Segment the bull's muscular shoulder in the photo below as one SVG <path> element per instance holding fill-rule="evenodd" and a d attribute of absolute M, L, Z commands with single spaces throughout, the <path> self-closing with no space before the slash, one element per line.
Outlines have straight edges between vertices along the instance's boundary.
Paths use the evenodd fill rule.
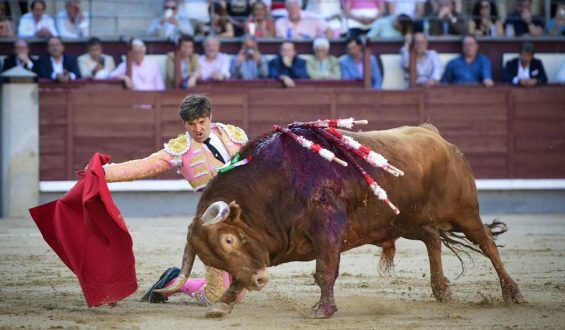
<path fill-rule="evenodd" d="M 216 124 L 222 131 L 222 133 L 224 133 L 228 136 L 231 141 L 237 144 L 245 144 L 248 142 L 248 138 L 244 130 L 236 126 L 227 124 L 217 123 Z"/>
<path fill-rule="evenodd" d="M 168 153 L 173 156 L 180 156 L 186 153 L 190 148 L 191 140 L 187 133 L 184 133 L 175 138 L 171 139 L 166 143 L 164 145 L 164 150 Z"/>

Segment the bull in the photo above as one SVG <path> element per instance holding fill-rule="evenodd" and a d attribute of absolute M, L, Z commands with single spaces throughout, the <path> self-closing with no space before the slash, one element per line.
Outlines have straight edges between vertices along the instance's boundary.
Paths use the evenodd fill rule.
<path fill-rule="evenodd" d="M 267 267 L 289 262 L 316 260 L 315 281 L 321 290 L 320 300 L 311 308 L 315 318 L 330 318 L 337 310 L 334 298 L 334 284 L 338 275 L 341 252 L 367 244 L 374 244 L 384 247 L 384 257 L 390 261 L 394 253 L 394 240 L 401 237 L 421 241 L 426 245 L 430 263 L 432 292 L 437 301 L 443 302 L 451 300 L 451 292 L 442 268 L 441 250 L 443 242 L 451 248 L 456 243 L 481 252 L 491 260 L 499 278 L 503 297 L 506 302 L 522 303 L 524 300 L 517 285 L 505 270 L 494 240 L 495 230 L 501 223 L 483 224 L 480 217 L 477 191 L 472 171 L 462 152 L 455 146 L 443 139 L 435 127 L 427 123 L 418 127 L 404 127 L 388 130 L 357 133 L 345 132 L 359 142 L 379 152 L 397 167 L 403 169 L 406 175 L 397 178 L 367 164 L 361 165 L 388 193 L 388 197 L 401 210 L 398 215 L 375 196 L 352 167 L 341 167 L 325 161 L 278 132 L 251 141 L 240 151 L 243 157 L 254 157 L 249 164 L 216 176 L 203 192 L 193 221 L 189 227 L 182 265 L 181 278 L 176 285 L 160 290 L 165 293 L 176 291 L 189 277 L 196 255 L 206 264 L 226 271 L 233 275 L 234 281 L 225 293 L 207 312 L 208 317 L 220 317 L 229 313 L 242 289 L 261 290 L 269 280 Z M 294 133 L 312 140 L 343 158 L 346 151 L 313 130 L 293 128 Z"/>

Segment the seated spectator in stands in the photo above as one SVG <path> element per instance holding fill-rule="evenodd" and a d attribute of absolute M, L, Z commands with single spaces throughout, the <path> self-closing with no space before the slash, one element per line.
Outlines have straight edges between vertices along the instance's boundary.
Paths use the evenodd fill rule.
<path fill-rule="evenodd" d="M 439 9 L 434 18 L 431 18 L 429 24 L 429 34 L 434 36 L 449 35 L 462 35 L 466 34 L 467 24 L 464 18 L 460 14 L 455 11 L 455 5 L 453 0 L 438 0 Z"/>
<path fill-rule="evenodd" d="M 269 78 L 280 79 L 286 87 L 295 87 L 294 79 L 308 79 L 305 61 L 297 56 L 293 42 L 285 41 L 280 45 L 280 53 L 273 59 L 269 63 Z"/>
<path fill-rule="evenodd" d="M 182 36 L 178 41 L 178 52 L 170 52 L 167 54 L 166 69 L 166 83 L 168 88 L 191 88 L 196 86 L 197 81 L 200 77 L 201 74 L 199 56 L 194 51 L 194 39 L 190 36 Z M 180 56 L 180 71 L 181 77 L 180 82 L 180 86 L 176 86 L 176 70 L 175 65 L 176 61 L 175 56 Z"/>
<path fill-rule="evenodd" d="M 212 19 L 210 25 L 209 31 L 207 35 L 214 35 L 218 37 L 231 38 L 235 36 L 234 32 L 234 28 L 226 9 L 219 0 L 217 0 L 212 3 L 211 10 L 213 10 L 213 15 L 211 14 Z"/>
<path fill-rule="evenodd" d="M 426 0 L 386 0 L 387 4 L 388 10 L 389 15 L 398 16 L 402 14 L 407 15 L 414 21 L 424 18 L 424 12 Z"/>
<path fill-rule="evenodd" d="M 561 84 L 565 84 L 565 62 L 561 67 L 558 73 L 556 78 L 556 82 Z"/>
<path fill-rule="evenodd" d="M 389 15 L 389 16 L 382 17 L 375 21 L 372 26 L 367 35 L 370 40 L 376 40 L 380 38 L 397 38 L 402 37 L 413 32 L 414 27 L 414 23 L 410 17 L 404 14 L 396 16 Z"/>
<path fill-rule="evenodd" d="M 410 48 L 413 42 L 414 51 L 416 58 L 415 64 L 416 66 L 416 85 L 430 86 L 437 85 L 441 79 L 442 71 L 442 66 L 437 51 L 427 49 L 428 43 L 426 37 L 423 33 L 419 32 L 412 35 L 406 35 L 404 46 L 400 49 L 401 61 L 401 65 L 404 71 L 404 76 L 407 87 L 410 87 Z"/>
<path fill-rule="evenodd" d="M 89 36 L 90 30 L 90 20 L 89 13 L 82 10 L 80 0 L 67 0 L 65 6 L 65 10 L 59 12 L 56 17 L 56 24 L 59 35 L 63 38 L 75 39 L 78 38 L 85 38 Z"/>
<path fill-rule="evenodd" d="M 87 53 L 78 57 L 78 64 L 82 78 L 101 79 L 108 79 L 110 74 L 115 68 L 115 63 L 113 57 L 109 55 L 103 54 L 103 50 L 101 40 L 96 37 L 91 37 L 87 43 Z"/>
<path fill-rule="evenodd" d="M 63 83 L 69 82 L 81 77 L 78 66 L 77 59 L 72 56 L 64 54 L 64 45 L 60 37 L 51 36 L 47 42 L 48 54 L 44 55 L 39 58 L 36 71 L 40 79 L 41 78 L 48 78 Z"/>
<path fill-rule="evenodd" d="M 6 10 L 5 3 L 1 2 L 3 3 L 0 3 L 0 38 L 5 37 L 12 37 L 15 35 L 14 31 L 14 27 L 12 22 L 6 14 Z"/>
<path fill-rule="evenodd" d="M 245 34 L 253 35 L 258 38 L 270 38 L 275 37 L 275 24 L 269 13 L 269 9 L 263 1 L 259 0 L 253 4 L 252 9 L 252 13 L 245 22 L 244 26 Z"/>
<path fill-rule="evenodd" d="M 210 5 L 210 0 L 179 0 L 178 2 L 180 17 L 188 19 L 191 24 L 192 28 L 194 32 L 193 36 L 201 36 L 207 34 L 209 30 L 210 17 L 210 13 L 209 9 Z"/>
<path fill-rule="evenodd" d="M 530 42 L 524 42 L 521 47 L 519 58 L 516 58 L 506 63 L 504 74 L 504 81 L 518 86 L 528 87 L 546 84 L 548 80 L 544 67 L 542 62 L 534 57 L 534 45 Z"/>
<path fill-rule="evenodd" d="M 18 36 L 24 38 L 34 37 L 41 38 L 48 38 L 52 36 L 58 36 L 54 21 L 48 14 L 45 14 L 46 8 L 46 4 L 44 0 L 33 0 L 30 5 L 30 11 L 21 17 L 18 28 Z"/>
<path fill-rule="evenodd" d="M 255 0 L 221 0 L 222 6 L 226 8 L 226 12 L 229 19 L 234 28 L 234 36 L 242 36 L 244 33 L 244 23 L 247 18 L 252 14 L 252 6 L 255 2 Z"/>
<path fill-rule="evenodd" d="M 204 46 L 205 54 L 200 56 L 199 61 L 201 69 L 201 76 L 202 80 L 209 80 L 222 81 L 230 78 L 230 57 L 226 54 L 220 52 L 220 40 L 216 37 L 208 37 L 204 42 Z"/>
<path fill-rule="evenodd" d="M 345 0 L 343 3 L 343 11 L 346 18 L 347 18 L 346 23 L 350 37 L 354 37 L 358 35 L 365 34 L 371 29 L 372 24 L 380 17 L 384 15 L 385 11 L 384 0 Z"/>
<path fill-rule="evenodd" d="M 343 56 L 340 62 L 341 72 L 343 80 L 362 80 L 364 76 L 364 66 L 363 41 L 358 37 L 348 39 L 346 43 L 347 47 L 347 55 Z M 371 54 L 370 58 L 371 72 L 372 73 L 371 82 L 372 88 L 377 90 L 382 88 L 382 75 L 375 56 Z"/>
<path fill-rule="evenodd" d="M 4 61 L 2 71 L 6 71 L 15 67 L 18 66 L 29 71 L 35 72 L 37 68 L 37 62 L 30 57 L 29 52 L 29 46 L 26 40 L 22 39 L 17 39 L 14 43 L 14 53 L 5 58 Z"/>
<path fill-rule="evenodd" d="M 531 0 L 517 0 L 517 9 L 512 14 L 507 17 L 505 24 L 506 36 L 511 37 L 515 36 L 532 35 L 532 36 L 543 35 L 544 29 L 543 19 L 541 17 L 532 15 Z"/>
<path fill-rule="evenodd" d="M 188 18 L 180 16 L 178 11 L 177 2 L 173 0 L 165 1 L 163 12 L 161 16 L 153 19 L 150 26 L 147 31 L 148 36 L 155 36 L 163 38 L 173 39 L 173 40 L 178 38 L 182 35 L 193 35 L 193 29 Z"/>
<path fill-rule="evenodd" d="M 127 63 L 130 59 L 128 59 L 120 64 L 115 70 L 110 73 L 110 78 L 118 79 L 124 81 L 126 88 L 134 90 L 145 91 L 157 91 L 164 90 L 165 88 L 161 72 L 156 64 L 150 60 L 145 59 L 146 47 L 142 40 L 135 39 L 131 42 L 131 78 L 127 73 Z"/>
<path fill-rule="evenodd" d="M 307 61 L 307 72 L 310 79 L 317 80 L 337 80 L 341 79 L 341 70 L 339 61 L 336 57 L 329 54 L 330 44 L 327 38 L 318 38 L 314 40 L 313 45 L 314 56 L 309 58 Z"/>
<path fill-rule="evenodd" d="M 268 77 L 268 64 L 266 60 L 259 50 L 255 37 L 251 36 L 247 36 L 243 38 L 242 47 L 236 56 L 233 56 L 230 67 L 231 78 L 234 79 L 252 80 L 259 79 L 264 79 Z"/>
<path fill-rule="evenodd" d="M 343 19 L 344 18 L 341 4 L 343 0 L 309 0 L 305 9 L 308 12 L 312 13 L 325 20 L 329 27 L 332 31 L 333 37 L 336 38 L 347 33 L 347 30 L 344 24 Z"/>
<path fill-rule="evenodd" d="M 561 36 L 565 35 L 565 1 L 560 1 L 557 5 L 555 13 L 554 18 L 550 19 L 547 25 L 548 30 L 550 35 L 557 36 Z"/>
<path fill-rule="evenodd" d="M 474 4 L 472 12 L 472 19 L 469 20 L 469 33 L 478 36 L 486 36 L 499 37 L 504 36 L 503 26 L 502 22 L 499 18 L 498 11 L 496 4 L 489 0 L 480 0 Z"/>
<path fill-rule="evenodd" d="M 462 38 L 462 55 L 450 61 L 447 65 L 441 80 L 442 83 L 455 84 L 482 84 L 488 87 L 495 85 L 492 79 L 491 60 L 484 55 L 478 53 L 479 47 L 476 37 L 474 35 L 468 34 Z"/>
<path fill-rule="evenodd" d="M 285 7 L 287 11 L 287 17 L 281 17 L 275 22 L 276 37 L 290 39 L 313 39 L 320 36 L 332 37 L 332 32 L 325 21 L 311 13 L 301 10 L 301 0 L 285 0 Z"/>

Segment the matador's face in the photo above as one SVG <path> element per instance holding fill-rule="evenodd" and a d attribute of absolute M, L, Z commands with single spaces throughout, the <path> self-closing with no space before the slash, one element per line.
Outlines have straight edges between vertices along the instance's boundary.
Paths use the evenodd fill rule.
<path fill-rule="evenodd" d="M 197 142 L 202 143 L 209 137 L 211 130 L 211 117 L 202 117 L 189 121 L 185 121 L 184 124 L 185 128 L 188 132 L 192 139 L 193 139 Z"/>

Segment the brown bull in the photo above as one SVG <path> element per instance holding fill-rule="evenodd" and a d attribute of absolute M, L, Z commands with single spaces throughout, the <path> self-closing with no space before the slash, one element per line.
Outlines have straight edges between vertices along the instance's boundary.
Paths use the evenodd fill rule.
<path fill-rule="evenodd" d="M 253 159 L 249 164 L 219 175 L 211 181 L 200 199 L 195 217 L 189 229 L 181 273 L 184 279 L 188 278 L 196 255 L 206 264 L 229 272 L 235 278 L 231 287 L 209 311 L 207 316 L 221 316 L 227 314 L 241 290 L 260 290 L 268 281 L 267 267 L 287 262 L 316 260 L 315 282 L 321 287 L 321 299 L 313 307 L 314 317 L 331 317 L 337 310 L 334 300 L 333 288 L 338 272 L 341 252 L 366 244 L 382 245 L 390 260 L 394 252 L 394 240 L 401 237 L 423 241 L 427 248 L 430 262 L 432 290 L 437 301 L 448 301 L 452 295 L 442 269 L 441 242 L 455 244 L 458 233 L 463 233 L 467 248 L 474 244 L 491 260 L 499 276 L 504 301 L 520 303 L 524 301 L 516 284 L 504 269 L 490 227 L 481 222 L 477 192 L 470 166 L 458 148 L 443 139 L 435 127 L 426 124 L 420 127 L 403 127 L 389 130 L 360 133 L 344 132 L 361 143 L 384 155 L 390 163 L 407 173 L 402 177 L 395 177 L 365 164 L 364 168 L 388 193 L 388 197 L 401 211 L 396 216 L 387 205 L 376 198 L 352 166 L 343 167 L 327 162 L 299 145 L 283 134 L 277 133 L 255 140 L 241 150 L 244 157 L 252 155 Z M 333 151 L 339 158 L 346 159 L 343 150 L 331 143 L 314 130 L 294 128 L 293 132 L 312 140 Z M 163 291 L 174 291 L 184 283 L 180 280 L 176 286 Z"/>

